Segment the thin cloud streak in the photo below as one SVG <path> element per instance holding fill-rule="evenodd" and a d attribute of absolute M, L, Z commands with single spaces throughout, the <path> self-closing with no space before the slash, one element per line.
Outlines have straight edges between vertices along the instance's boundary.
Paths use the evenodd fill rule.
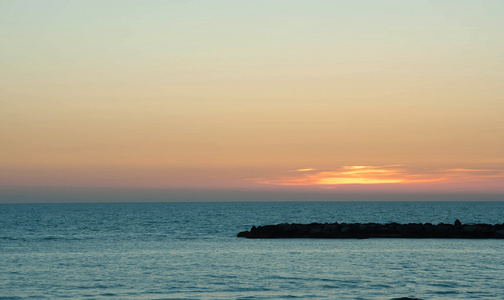
<path fill-rule="evenodd" d="M 274 178 L 263 178 L 255 179 L 255 181 L 261 184 L 289 186 L 327 186 L 350 185 L 365 185 L 398 184 L 431 183 L 438 182 L 455 183 L 460 182 L 492 181 L 504 179 L 504 170 L 468 169 L 461 168 L 433 170 L 420 172 L 398 165 L 386 165 L 384 166 L 344 166 L 336 170 L 319 171 L 315 169 L 299 169 L 294 172 L 303 172 L 299 174 L 281 176 Z"/>
<path fill-rule="evenodd" d="M 289 171 L 290 172 L 304 172 L 317 171 L 317 169 L 311 168 L 306 168 L 302 169 L 298 169 Z"/>

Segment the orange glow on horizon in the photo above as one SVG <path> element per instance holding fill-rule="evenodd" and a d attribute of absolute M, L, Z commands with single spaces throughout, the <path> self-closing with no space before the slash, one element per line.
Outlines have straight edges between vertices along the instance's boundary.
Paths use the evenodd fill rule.
<path fill-rule="evenodd" d="M 318 169 L 308 168 L 304 168 L 302 169 L 298 169 L 290 171 L 293 172 L 305 172 L 314 171 Z"/>
<path fill-rule="evenodd" d="M 365 178 L 321 178 L 317 183 L 318 184 L 323 185 L 327 185 L 350 184 L 379 184 L 396 183 L 400 183 L 404 181 L 401 179 L 387 179 Z"/>
<path fill-rule="evenodd" d="M 504 171 L 499 170 L 467 169 L 459 168 L 453 169 L 433 170 L 429 172 L 420 172 L 403 168 L 398 168 L 400 165 L 392 165 L 388 166 L 343 166 L 339 170 L 331 171 L 318 171 L 315 169 L 298 169 L 301 170 L 307 170 L 302 174 L 266 179 L 255 180 L 262 184 L 293 186 L 327 186 L 350 185 L 368 185 L 391 184 L 405 184 L 422 183 L 445 182 L 450 183 L 483 181 L 499 179 L 504 179 Z"/>

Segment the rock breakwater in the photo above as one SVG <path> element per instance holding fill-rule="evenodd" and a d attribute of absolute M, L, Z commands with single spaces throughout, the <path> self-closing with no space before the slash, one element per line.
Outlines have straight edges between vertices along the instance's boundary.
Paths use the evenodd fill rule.
<path fill-rule="evenodd" d="M 430 223 L 411 223 L 407 224 L 391 223 L 386 224 L 372 223 L 337 223 L 283 224 L 259 226 L 257 227 L 253 226 L 250 231 L 239 232 L 238 237 L 253 238 L 355 238 L 359 239 L 370 238 L 459 238 L 482 239 L 504 239 L 504 223 L 495 225 L 487 224 L 462 224 L 458 219 L 452 224 L 439 223 L 435 225 Z"/>

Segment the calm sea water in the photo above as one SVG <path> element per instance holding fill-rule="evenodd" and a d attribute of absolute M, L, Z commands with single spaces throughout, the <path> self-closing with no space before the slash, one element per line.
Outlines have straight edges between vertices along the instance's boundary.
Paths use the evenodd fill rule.
<path fill-rule="evenodd" d="M 423 299 L 504 299 L 504 240 L 393 239 L 341 240 L 282 239 L 276 240 L 250 240 L 235 237 L 239 231 L 248 230 L 251 226 L 289 222 L 309 223 L 314 222 L 411 222 L 452 223 L 458 218 L 464 223 L 504 223 L 504 202 L 288 202 L 264 203 L 142 203 L 80 204 L 0 204 L 0 299 L 278 299 L 297 298 L 342 299 L 390 299 L 404 297 Z"/>

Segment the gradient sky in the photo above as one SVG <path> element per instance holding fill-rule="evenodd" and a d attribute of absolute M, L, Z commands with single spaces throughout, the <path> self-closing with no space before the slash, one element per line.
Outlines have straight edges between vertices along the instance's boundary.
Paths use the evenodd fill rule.
<path fill-rule="evenodd" d="M 389 0 L 349 1 L 188 1 L 50 1 L 0 0 L 0 188 L 68 187 L 85 188 L 210 188 L 367 190 L 504 192 L 504 1 L 420 1 Z"/>

